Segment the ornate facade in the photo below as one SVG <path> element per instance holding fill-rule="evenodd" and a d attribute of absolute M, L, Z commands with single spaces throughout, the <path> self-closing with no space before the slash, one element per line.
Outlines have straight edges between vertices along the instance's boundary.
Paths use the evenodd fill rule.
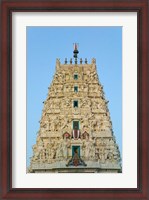
<path fill-rule="evenodd" d="M 112 129 L 112 124 L 108 107 L 108 102 L 105 98 L 103 90 L 103 87 L 99 81 L 96 69 L 96 60 L 92 58 L 92 62 L 88 64 L 86 59 L 84 65 L 81 58 L 79 65 L 78 63 L 75 51 L 78 47 L 75 47 L 74 53 L 75 63 L 73 64 L 71 59 L 69 65 L 66 59 L 64 64 L 61 64 L 59 59 L 56 60 L 56 72 L 50 87 L 49 88 L 47 99 L 45 100 L 40 123 L 40 127 L 37 138 L 36 143 L 33 147 L 33 154 L 30 165 L 29 172 L 35 173 L 58 172 L 81 172 L 79 173 L 88 172 L 97 172 L 101 173 L 108 172 L 120 172 L 121 170 L 119 149 L 114 137 Z"/>

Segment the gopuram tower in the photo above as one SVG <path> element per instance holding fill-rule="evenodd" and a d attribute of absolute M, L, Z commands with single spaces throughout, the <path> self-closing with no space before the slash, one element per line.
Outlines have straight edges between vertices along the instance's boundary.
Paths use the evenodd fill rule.
<path fill-rule="evenodd" d="M 96 69 L 96 61 L 94 57 L 89 65 L 86 58 L 84 64 L 81 58 L 78 64 L 77 54 L 79 53 L 77 45 L 76 43 L 74 46 L 74 64 L 71 58 L 69 64 L 66 58 L 64 64 L 61 64 L 59 59 L 56 60 L 56 71 L 52 82 L 49 88 L 47 99 L 45 101 L 40 122 L 40 126 L 37 138 L 36 143 L 33 147 L 33 154 L 30 165 L 29 170 L 30 173 L 45 173 L 50 172 L 57 173 L 55 172 L 68 173 L 116 173 L 121 172 L 120 155 L 119 149 L 114 137 L 112 128 L 112 124 L 108 107 L 108 102 L 105 98 L 104 94 L 103 87 L 99 81 Z"/>

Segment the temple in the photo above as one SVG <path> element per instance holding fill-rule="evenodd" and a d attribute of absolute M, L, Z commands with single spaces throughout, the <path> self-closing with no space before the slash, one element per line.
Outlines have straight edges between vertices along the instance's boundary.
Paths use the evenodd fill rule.
<path fill-rule="evenodd" d="M 96 69 L 96 60 L 93 58 L 90 64 L 87 60 L 78 59 L 78 45 L 74 43 L 74 59 L 70 59 L 70 61 L 65 60 L 63 65 L 58 58 L 56 61 L 56 71 L 52 82 L 49 88 L 48 94 L 43 107 L 39 131 L 37 136 L 36 143 L 33 147 L 33 154 L 28 172 L 33 173 L 108 173 L 117 173 L 121 172 L 121 161 L 119 148 L 116 142 L 112 128 L 112 124 L 108 107 L 108 102 L 105 98 L 103 87 L 100 83 Z"/>

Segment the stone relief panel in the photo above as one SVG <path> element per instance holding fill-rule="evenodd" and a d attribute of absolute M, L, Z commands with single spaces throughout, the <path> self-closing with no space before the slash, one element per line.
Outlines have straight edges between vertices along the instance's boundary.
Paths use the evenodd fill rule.
<path fill-rule="evenodd" d="M 63 83 L 64 81 L 64 76 L 62 72 L 58 72 L 60 73 L 56 73 L 54 77 L 54 82 L 57 83 Z"/>
<path fill-rule="evenodd" d="M 83 139 L 84 138 L 78 140 L 80 140 L 81 148 L 81 154 L 82 158 L 86 161 L 90 160 L 94 161 L 98 161 L 100 163 L 108 163 L 108 162 L 112 163 L 116 163 L 120 161 L 120 155 L 118 147 L 116 143 L 113 139 L 114 138 L 103 138 L 97 137 L 99 138 L 94 138 L 90 135 Z M 33 146 L 33 153 L 32 162 L 34 163 L 38 162 L 43 163 L 45 162 L 52 163 L 56 161 L 67 160 L 72 156 L 71 153 L 71 146 L 73 143 L 70 138 L 63 138 L 57 139 L 59 138 L 54 138 L 45 145 L 41 140 L 37 142 L 37 144 Z"/>

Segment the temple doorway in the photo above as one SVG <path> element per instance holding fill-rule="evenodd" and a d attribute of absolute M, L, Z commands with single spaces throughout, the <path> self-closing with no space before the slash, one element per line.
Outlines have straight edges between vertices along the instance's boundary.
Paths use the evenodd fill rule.
<path fill-rule="evenodd" d="M 80 146 L 72 146 L 72 158 L 76 152 L 80 158 Z"/>

